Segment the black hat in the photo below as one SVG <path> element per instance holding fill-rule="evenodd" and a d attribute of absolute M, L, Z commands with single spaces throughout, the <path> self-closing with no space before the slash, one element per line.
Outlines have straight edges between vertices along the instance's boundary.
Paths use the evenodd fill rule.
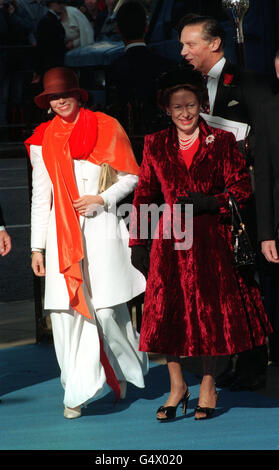
<path fill-rule="evenodd" d="M 162 90 L 170 88 L 181 85 L 190 85 L 195 87 L 203 91 L 205 90 L 206 84 L 205 80 L 202 74 L 191 66 L 185 65 L 187 66 L 180 66 L 170 70 L 162 74 L 159 78 L 157 85 L 157 90 Z"/>

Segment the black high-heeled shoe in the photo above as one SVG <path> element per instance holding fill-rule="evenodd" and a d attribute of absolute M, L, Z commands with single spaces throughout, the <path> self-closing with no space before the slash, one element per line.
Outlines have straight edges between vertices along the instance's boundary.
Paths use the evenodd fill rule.
<path fill-rule="evenodd" d="M 178 403 L 176 406 L 162 406 L 158 408 L 157 413 L 162 412 L 164 413 L 166 417 L 162 418 L 157 416 L 157 420 L 161 421 L 161 422 L 165 421 L 169 421 L 175 418 L 177 409 L 180 403 L 182 404 L 182 411 L 183 415 L 185 415 L 187 410 L 188 401 L 190 396 L 190 393 L 188 389 L 187 390 L 182 398 Z"/>
<path fill-rule="evenodd" d="M 201 420 L 211 418 L 213 414 L 216 408 L 217 407 L 213 408 L 207 407 L 202 407 L 198 405 L 195 409 L 195 420 Z M 200 417 L 196 417 L 196 413 L 202 413 L 206 416 Z M 217 405 L 218 392 L 216 392 L 216 403 Z"/>
<path fill-rule="evenodd" d="M 195 415 L 195 420 L 201 420 L 210 418 L 213 414 L 215 410 L 215 408 L 204 407 L 200 407 L 199 404 L 195 409 L 195 414 L 198 413 L 202 413 L 206 415 L 202 417 L 196 417 Z"/>

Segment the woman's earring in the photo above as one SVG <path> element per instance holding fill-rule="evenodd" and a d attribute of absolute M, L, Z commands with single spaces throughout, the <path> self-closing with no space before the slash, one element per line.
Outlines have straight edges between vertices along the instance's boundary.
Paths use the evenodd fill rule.
<path fill-rule="evenodd" d="M 47 114 L 51 114 L 52 112 L 52 108 L 51 107 L 47 110 Z"/>
<path fill-rule="evenodd" d="M 171 116 L 171 113 L 168 109 L 166 114 L 168 115 L 166 116 Z"/>

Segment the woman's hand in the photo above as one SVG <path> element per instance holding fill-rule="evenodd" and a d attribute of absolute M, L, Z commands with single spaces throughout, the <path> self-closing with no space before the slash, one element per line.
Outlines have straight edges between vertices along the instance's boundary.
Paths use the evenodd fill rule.
<path fill-rule="evenodd" d="M 72 50 L 74 47 L 73 42 L 74 41 L 71 40 L 67 41 L 65 46 L 67 50 Z"/>
<path fill-rule="evenodd" d="M 193 204 L 193 216 L 200 215 L 200 214 L 209 213 L 213 214 L 219 212 L 219 207 L 217 199 L 213 196 L 208 195 L 200 193 L 188 193 L 188 196 L 181 196 L 177 198 L 176 204 L 181 204 L 183 209 L 183 205 L 188 204 Z"/>
<path fill-rule="evenodd" d="M 276 247 L 276 243 L 275 240 L 266 240 L 261 242 L 261 250 L 263 254 L 268 262 L 279 263 L 279 259 L 278 254 Z"/>
<path fill-rule="evenodd" d="M 33 252 L 32 255 L 32 259 L 31 266 L 35 275 L 41 277 L 45 276 L 45 271 L 44 256 L 42 253 L 38 252 Z"/>
<path fill-rule="evenodd" d="M 98 195 L 85 195 L 73 202 L 73 206 L 78 213 L 82 216 L 90 215 L 95 210 L 97 205 L 104 205 L 104 201 L 102 197 Z"/>

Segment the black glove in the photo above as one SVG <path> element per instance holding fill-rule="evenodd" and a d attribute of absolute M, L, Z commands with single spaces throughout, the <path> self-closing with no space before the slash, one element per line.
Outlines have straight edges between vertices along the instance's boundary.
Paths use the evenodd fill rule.
<path fill-rule="evenodd" d="M 213 214 L 219 212 L 219 205 L 217 199 L 213 196 L 206 195 L 201 193 L 188 193 L 188 196 L 181 196 L 177 199 L 177 203 L 182 204 L 193 204 L 193 216 L 199 215 L 205 213 L 209 213 Z"/>
<path fill-rule="evenodd" d="M 137 269 L 147 278 L 149 269 L 149 253 L 146 247 L 142 245 L 131 246 L 131 261 L 133 266 Z"/>

